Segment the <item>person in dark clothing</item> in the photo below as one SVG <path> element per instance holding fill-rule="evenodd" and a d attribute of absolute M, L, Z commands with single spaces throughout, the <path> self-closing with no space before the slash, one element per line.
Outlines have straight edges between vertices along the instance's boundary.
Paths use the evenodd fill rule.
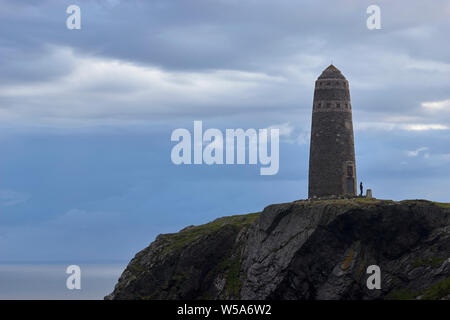
<path fill-rule="evenodd" d="M 363 194 L 363 184 L 364 183 L 360 182 L 360 196 L 364 195 Z"/>

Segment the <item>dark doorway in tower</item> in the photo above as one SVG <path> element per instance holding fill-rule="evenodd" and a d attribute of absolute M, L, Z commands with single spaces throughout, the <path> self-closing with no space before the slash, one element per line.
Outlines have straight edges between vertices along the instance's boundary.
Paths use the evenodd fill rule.
<path fill-rule="evenodd" d="M 347 193 L 349 193 L 353 194 L 355 189 L 353 173 L 353 167 L 352 165 L 348 165 L 347 168 L 347 174 L 346 185 L 346 189 Z"/>

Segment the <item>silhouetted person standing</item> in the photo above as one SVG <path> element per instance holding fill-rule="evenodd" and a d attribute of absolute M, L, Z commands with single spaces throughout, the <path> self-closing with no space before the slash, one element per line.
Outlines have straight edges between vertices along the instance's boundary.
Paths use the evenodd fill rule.
<path fill-rule="evenodd" d="M 363 184 L 364 183 L 360 182 L 360 196 L 363 196 Z"/>

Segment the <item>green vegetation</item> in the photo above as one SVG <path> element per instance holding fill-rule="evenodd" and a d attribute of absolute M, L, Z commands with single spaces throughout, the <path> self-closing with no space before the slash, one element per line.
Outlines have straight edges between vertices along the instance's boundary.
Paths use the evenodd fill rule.
<path fill-rule="evenodd" d="M 241 267 L 240 259 L 235 257 L 224 261 L 219 265 L 218 269 L 225 271 L 225 277 L 226 281 L 225 288 L 225 292 L 231 296 L 237 298 L 240 296 L 241 282 L 239 275 Z"/>
<path fill-rule="evenodd" d="M 423 199 L 410 199 L 398 201 L 382 199 L 373 198 L 369 198 L 357 196 L 358 197 L 341 198 L 343 199 L 335 198 L 328 198 L 312 200 L 309 204 L 324 203 L 329 204 L 344 205 L 349 204 L 347 205 L 356 204 L 392 204 L 396 203 L 414 205 L 421 204 L 425 203 L 432 204 L 445 208 L 450 208 L 450 203 L 436 202 L 431 201 Z"/>
<path fill-rule="evenodd" d="M 416 204 L 421 202 L 424 203 L 433 204 L 443 208 L 450 208 L 450 203 L 439 202 L 435 202 L 427 200 L 421 199 L 413 199 L 409 200 L 403 200 L 399 202 L 401 203 L 412 204 Z"/>
<path fill-rule="evenodd" d="M 450 276 L 442 281 L 435 284 L 421 293 L 417 291 L 410 289 L 405 288 L 405 289 L 394 290 L 389 293 L 385 298 L 387 300 L 415 300 L 417 296 L 421 296 L 421 300 L 438 300 L 446 296 L 450 295 Z"/>
<path fill-rule="evenodd" d="M 450 208 L 450 203 L 432 202 L 436 205 L 444 208 Z"/>
<path fill-rule="evenodd" d="M 424 291 L 422 299 L 425 300 L 438 300 L 445 296 L 450 295 L 450 276 L 442 281 L 435 284 L 426 290 Z"/>
<path fill-rule="evenodd" d="M 139 260 L 136 260 L 132 262 L 134 263 L 129 264 L 128 267 L 129 271 L 134 275 L 137 275 L 143 271 L 144 269 L 140 263 Z"/>
<path fill-rule="evenodd" d="M 401 204 L 411 205 L 424 204 L 428 204 L 432 203 L 431 201 L 420 199 L 409 199 L 405 200 L 402 200 L 398 202 Z"/>
<path fill-rule="evenodd" d="M 394 290 L 392 291 L 387 295 L 386 294 L 385 300 L 415 300 L 416 298 L 419 294 L 419 292 L 409 289 L 405 288 L 405 289 Z"/>
<path fill-rule="evenodd" d="M 164 247 L 164 253 L 180 250 L 196 240 L 204 237 L 217 231 L 224 226 L 230 226 L 240 229 L 253 223 L 260 213 L 253 213 L 249 214 L 229 216 L 220 218 L 206 224 L 187 228 L 177 233 L 169 234 L 165 234 L 164 237 L 168 244 Z"/>
<path fill-rule="evenodd" d="M 353 197 L 355 198 L 333 199 L 334 198 L 326 199 L 314 200 L 307 204 L 310 206 L 314 206 L 316 204 L 322 204 L 345 205 L 366 204 L 371 204 L 380 203 L 385 201 L 387 200 L 382 200 L 374 198 L 357 197 Z"/>
<path fill-rule="evenodd" d="M 353 199 L 355 200 L 354 201 L 362 203 L 372 203 L 377 202 L 377 203 L 381 201 L 385 201 L 383 200 L 382 200 L 374 198 L 358 197 Z"/>
<path fill-rule="evenodd" d="M 380 203 L 386 204 L 389 203 L 393 203 L 396 201 L 390 200 L 389 200 L 373 198 L 359 197 L 360 196 L 352 198 L 346 199 L 335 199 L 335 201 L 341 201 L 345 204 L 346 203 L 350 203 L 348 204 L 355 203 L 367 204 Z"/>
<path fill-rule="evenodd" d="M 419 258 L 414 261 L 412 265 L 415 268 L 423 266 L 425 267 L 430 266 L 434 269 L 439 268 L 442 264 L 447 258 L 445 257 L 432 257 L 430 258 Z"/>
<path fill-rule="evenodd" d="M 199 299 L 202 300 L 214 300 L 214 299 L 213 295 L 209 292 L 204 293 L 202 296 L 201 295 Z"/>
<path fill-rule="evenodd" d="M 173 275 L 172 274 L 171 280 L 180 283 L 187 279 L 187 274 L 185 273 L 178 273 Z"/>

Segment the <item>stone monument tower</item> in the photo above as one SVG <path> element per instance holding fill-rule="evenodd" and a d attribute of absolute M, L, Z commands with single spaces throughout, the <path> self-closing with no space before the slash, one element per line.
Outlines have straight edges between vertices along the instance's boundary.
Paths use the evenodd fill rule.
<path fill-rule="evenodd" d="M 335 66 L 329 65 L 322 73 L 315 82 L 315 86 L 313 106 L 310 148 L 308 198 L 348 195 L 353 196 L 357 195 L 356 171 L 352 114 L 348 81 Z"/>

